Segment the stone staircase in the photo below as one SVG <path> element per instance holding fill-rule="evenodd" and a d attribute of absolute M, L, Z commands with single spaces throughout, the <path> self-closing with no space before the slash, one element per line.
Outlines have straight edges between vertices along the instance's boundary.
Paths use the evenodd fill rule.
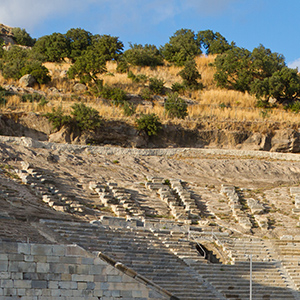
<path fill-rule="evenodd" d="M 200 276 L 196 276 L 184 261 L 174 254 L 149 230 L 142 228 L 133 230 L 129 228 L 111 228 L 101 225 L 95 225 L 87 223 L 59 222 L 44 220 L 43 223 L 50 229 L 64 237 L 68 243 L 75 243 L 90 251 L 99 251 L 131 268 L 173 294 L 180 299 L 187 300 L 204 299 L 202 300 L 222 299 L 212 287 L 203 282 Z"/>
<path fill-rule="evenodd" d="M 253 300 L 263 300 L 298 299 L 298 293 L 292 288 L 278 264 L 277 258 L 269 243 L 261 239 L 239 238 L 232 238 L 219 236 L 223 249 L 232 259 L 233 265 L 212 264 L 196 251 L 196 243 L 190 240 L 187 232 L 176 230 L 157 228 L 150 230 L 141 225 L 134 228 L 129 226 L 118 226 L 116 222 L 104 225 L 97 221 L 96 224 L 67 222 L 60 222 L 46 220 L 42 222 L 51 230 L 59 234 L 70 243 L 75 243 L 90 251 L 99 251 L 131 268 L 181 299 L 193 300 L 198 299 L 249 299 L 250 265 L 248 255 L 252 254 Z"/>
<path fill-rule="evenodd" d="M 299 292 L 300 288 L 300 236 L 297 237 L 292 239 L 290 239 L 284 238 L 275 242 L 275 246 L 277 250 L 278 255 L 280 256 L 281 262 L 282 265 L 292 280 L 296 288 Z"/>

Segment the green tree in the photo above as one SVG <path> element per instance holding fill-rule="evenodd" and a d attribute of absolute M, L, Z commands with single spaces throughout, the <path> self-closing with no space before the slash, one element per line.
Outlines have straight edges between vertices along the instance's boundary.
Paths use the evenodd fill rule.
<path fill-rule="evenodd" d="M 2 61 L 2 71 L 3 75 L 6 79 L 9 78 L 16 80 L 20 79 L 23 75 L 27 74 L 31 74 L 40 84 L 49 82 L 51 79 L 49 75 L 49 70 L 43 66 L 41 61 L 33 55 L 32 50 L 28 49 L 24 49 L 17 46 L 13 46 L 12 48 L 4 53 Z"/>
<path fill-rule="evenodd" d="M 253 77 L 262 80 L 268 77 L 270 77 L 276 72 L 282 69 L 285 65 L 285 59 L 283 55 L 281 54 L 276 53 L 272 53 L 270 49 L 266 48 L 262 45 L 258 47 L 253 49 L 253 50 L 251 54 L 251 59 L 252 63 L 251 65 L 251 69 L 253 73 Z"/>
<path fill-rule="evenodd" d="M 157 135 L 160 130 L 162 129 L 162 125 L 160 121 L 158 116 L 156 114 L 152 113 L 153 114 L 143 114 L 138 118 L 136 120 L 138 130 L 142 130 L 149 136 Z"/>
<path fill-rule="evenodd" d="M 68 76 L 72 79 L 78 78 L 81 83 L 89 83 L 92 81 L 97 84 L 97 75 L 106 72 L 106 63 L 105 58 L 98 53 L 98 52 L 91 48 L 84 51 L 82 55 L 76 59 L 75 63 L 69 68 L 68 72 Z"/>
<path fill-rule="evenodd" d="M 10 50 L 4 52 L 3 56 L 2 67 L 2 71 L 4 78 L 8 79 L 9 78 L 13 78 L 11 79 L 18 80 L 22 75 L 20 70 L 26 66 L 26 60 L 28 56 L 28 51 L 30 50 L 23 49 L 17 46 L 12 46 Z"/>
<path fill-rule="evenodd" d="M 250 84 L 253 79 L 253 75 L 251 69 L 251 52 L 243 48 L 235 47 L 217 56 L 215 60 L 214 65 L 216 69 L 214 76 L 217 86 L 224 88 L 232 89 L 244 92 L 250 90 Z"/>
<path fill-rule="evenodd" d="M 163 79 L 155 78 L 157 77 L 152 77 L 150 78 L 149 79 L 149 89 L 154 93 L 159 95 L 164 94 L 164 85 L 165 83 Z"/>
<path fill-rule="evenodd" d="M 130 49 L 126 50 L 124 53 L 124 57 L 129 64 L 136 66 L 146 66 L 155 67 L 161 65 L 163 65 L 163 58 L 161 54 L 155 45 L 151 45 L 147 44 L 144 46 L 140 44 L 130 44 Z"/>
<path fill-rule="evenodd" d="M 201 47 L 205 49 L 206 54 L 220 54 L 225 52 L 233 47 L 233 45 L 230 45 L 226 39 L 218 32 L 215 33 L 211 30 L 207 30 L 203 31 L 199 31 L 197 35 L 197 40 Z"/>
<path fill-rule="evenodd" d="M 201 83 L 200 83 L 197 81 L 201 79 L 201 75 L 199 72 L 197 68 L 196 63 L 194 59 L 192 59 L 185 62 L 184 68 L 177 74 L 180 75 L 182 77 L 183 81 L 183 85 L 189 89 L 200 89 L 203 87 Z"/>
<path fill-rule="evenodd" d="M 35 43 L 35 39 L 34 39 L 27 33 L 25 29 L 22 29 L 18 27 L 16 27 L 12 29 L 13 39 L 14 37 L 15 42 L 19 45 L 27 46 L 32 47 Z"/>
<path fill-rule="evenodd" d="M 168 96 L 165 102 L 165 109 L 168 114 L 171 118 L 178 118 L 183 119 L 188 115 L 187 108 L 187 104 L 183 99 L 178 96 L 178 93 L 173 93 L 169 95 Z"/>
<path fill-rule="evenodd" d="M 251 86 L 251 93 L 255 95 L 257 99 L 262 100 L 267 102 L 271 97 L 276 99 L 277 102 L 281 103 L 285 101 L 291 102 L 300 97 L 300 78 L 296 69 L 292 69 L 287 67 L 283 67 L 282 69 L 273 73 L 272 76 L 266 78 L 262 80 L 256 79 Z"/>
<path fill-rule="evenodd" d="M 65 57 L 70 57 L 70 42 L 68 38 L 64 35 L 60 33 L 52 33 L 54 34 L 44 36 L 38 39 L 35 44 L 33 48 L 34 51 L 41 54 L 45 56 L 45 60 L 47 61 L 54 62 L 58 62 L 63 61 Z"/>
<path fill-rule="evenodd" d="M 21 76 L 28 74 L 31 74 L 36 80 L 39 84 L 44 84 L 48 83 L 51 79 L 50 75 L 49 74 L 49 70 L 39 62 L 38 61 L 34 61 L 26 64 L 20 71 Z"/>
<path fill-rule="evenodd" d="M 101 55 L 104 60 L 107 61 L 113 60 L 117 60 L 121 57 L 124 45 L 121 41 L 119 41 L 118 37 L 114 37 L 109 35 L 94 35 L 93 38 L 92 46 L 91 48 L 99 54 L 97 55 Z"/>
<path fill-rule="evenodd" d="M 81 103 L 79 104 L 77 103 L 72 106 L 73 111 L 70 113 L 73 115 L 73 119 L 76 123 L 80 130 L 84 131 L 89 130 L 93 130 L 101 125 L 101 116 L 100 118 L 99 113 L 97 110 L 87 106 L 85 104 Z"/>
<path fill-rule="evenodd" d="M 93 37 L 93 35 L 89 32 L 83 29 L 79 28 L 71 28 L 73 29 L 68 30 L 65 36 L 69 40 L 70 48 L 69 56 L 68 57 L 74 62 L 78 57 L 82 55 L 82 52 L 92 45 Z"/>
<path fill-rule="evenodd" d="M 174 35 L 169 39 L 169 43 L 167 43 L 161 48 L 161 52 L 164 57 L 167 61 L 171 62 L 178 66 L 182 66 L 188 60 L 192 59 L 196 56 L 202 53 L 201 51 L 199 42 L 198 42 L 195 34 L 192 30 L 188 29 L 181 29 L 176 31 Z"/>

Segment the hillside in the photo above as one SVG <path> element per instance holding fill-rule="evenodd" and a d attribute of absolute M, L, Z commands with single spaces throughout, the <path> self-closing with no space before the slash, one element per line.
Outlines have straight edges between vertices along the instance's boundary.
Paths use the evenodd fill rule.
<path fill-rule="evenodd" d="M 132 50 L 153 53 L 157 66 L 139 66 L 131 64 L 125 73 L 119 72 L 120 60 L 113 59 L 94 61 L 102 71 L 70 79 L 67 73 L 87 58 L 96 59 L 91 48 L 86 48 L 77 58 L 71 50 L 57 61 L 36 60 L 43 52 L 34 52 L 38 41 L 33 46 L 13 47 L 2 53 L 0 83 L 0 206 L 0 298 L 25 300 L 66 299 L 138 299 L 203 300 L 249 299 L 249 260 L 251 255 L 253 299 L 262 300 L 300 299 L 299 258 L 300 171 L 299 164 L 300 140 L 297 104 L 297 99 L 280 98 L 258 100 L 251 92 L 217 86 L 215 79 L 217 54 L 198 54 L 192 59 L 200 76 L 192 88 L 187 88 L 185 80 L 179 73 L 186 67 L 167 62 L 154 47 L 135 46 Z M 158 122 L 145 129 L 139 127 L 139 121 L 144 115 L 157 117 Z M 172 115 L 167 109 L 169 97 L 176 97 L 181 115 Z M 95 47 L 102 41 L 119 42 L 111 37 L 97 35 Z M 51 38 L 70 43 L 66 35 L 52 34 Z M 33 73 L 39 81 L 29 84 L 21 75 L 28 79 Z M 260 74 L 255 73 L 257 87 L 263 82 L 268 84 L 270 78 L 257 81 Z M 33 42 L 23 31 L 19 31 L 26 41 Z M 23 67 L 16 70 L 13 63 L 17 60 Z M 237 51 L 226 42 L 226 51 Z M 10 29 L 3 26 L 6 37 L 11 34 Z M 278 72 L 295 73 L 282 67 Z"/>
<path fill-rule="evenodd" d="M 51 48 L 42 50 L 40 41 L 34 41 L 25 30 L 18 30 L 2 25 L 2 37 L 9 39 L 15 34 L 14 38 L 26 44 L 33 43 L 33 47 L 12 48 L 4 53 L 2 60 L 2 73 L 0 77 L 2 118 L 0 130 L 2 134 L 20 136 L 27 135 L 38 139 L 59 142 L 102 145 L 116 145 L 124 147 L 209 147 L 288 152 L 299 152 L 299 144 L 297 98 L 282 100 L 279 93 L 279 101 L 271 97 L 269 101 L 256 99 L 255 95 L 232 88 L 234 87 L 221 88 L 214 78 L 217 70 L 213 65 L 220 54 L 203 54 L 194 56 L 196 70 L 200 75 L 197 88 L 184 87 L 185 79 L 180 75 L 184 68 L 168 61 L 161 61 L 161 55 L 155 47 L 146 48 L 140 45 L 133 45 L 129 52 L 121 53 L 122 45 L 115 37 L 99 36 L 99 42 L 104 38 L 109 43 L 115 43 L 119 50 L 114 55 L 121 55 L 121 61 L 107 60 L 101 72 L 97 71 L 93 80 L 82 85 L 78 76 L 70 79 L 66 73 L 75 66 L 71 45 L 69 57 L 58 58 L 48 57 L 55 62 L 44 61 L 34 61 L 37 57 L 51 53 Z M 44 114 L 62 110 L 63 116 L 72 114 L 72 105 L 82 103 L 98 112 L 103 124 L 95 130 L 83 132 L 77 129 L 64 127 L 53 129 Z M 155 114 L 163 126 L 157 135 L 149 136 L 142 130 L 137 130 L 137 119 L 146 114 Z M 179 97 L 186 109 L 185 115 L 176 117 L 166 110 L 166 104 L 175 87 L 179 88 Z M 140 66 L 129 62 L 127 71 L 122 73 L 118 69 L 124 57 L 130 62 L 133 58 L 145 59 L 149 55 L 148 59 L 160 59 L 157 66 Z M 278 55 L 261 46 L 253 50 L 253 58 L 264 55 L 276 66 L 283 64 Z M 20 74 L 32 70 L 32 60 L 39 71 L 34 71 L 41 76 L 40 82 L 30 83 L 18 80 Z M 92 35 L 84 30 L 72 29 L 66 35 L 56 34 L 42 37 L 51 44 L 51 39 L 60 39 L 65 43 L 67 37 L 76 34 L 91 37 Z M 15 58 L 14 51 L 19 51 L 17 58 L 24 54 L 25 60 L 20 61 L 19 65 L 24 65 L 23 71 L 10 69 L 10 64 Z M 151 90 L 151 82 L 161 86 L 159 91 Z M 4 39 L 7 45 L 15 42 Z M 38 51 L 33 59 L 29 55 Z"/>

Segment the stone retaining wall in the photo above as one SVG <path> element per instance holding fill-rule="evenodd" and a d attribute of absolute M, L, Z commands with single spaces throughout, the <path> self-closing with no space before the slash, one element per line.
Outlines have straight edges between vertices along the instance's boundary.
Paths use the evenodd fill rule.
<path fill-rule="evenodd" d="M 155 156 L 169 156 L 178 155 L 184 157 L 195 157 L 203 155 L 224 155 L 228 156 L 270 159 L 300 161 L 300 154 L 274 152 L 260 151 L 237 150 L 223 149 L 214 149 L 192 148 L 181 148 L 147 149 L 124 148 L 116 147 L 91 146 L 67 144 L 62 144 L 38 141 L 28 137 L 22 137 L 0 136 L 0 143 L 10 143 L 32 148 L 42 148 L 52 150 L 66 151 L 73 152 L 78 154 L 86 151 L 92 154 L 105 155 L 112 155 Z"/>
<path fill-rule="evenodd" d="M 169 299 L 176 299 L 172 295 L 136 273 L 122 264 L 115 262 L 108 257 L 102 254 L 90 253 L 76 245 L 56 245 L 12 243 L 0 243 L 0 300 L 12 300 L 16 299 L 23 300 L 82 300 L 86 299 L 91 300 L 111 300 L 120 298 L 124 300 Z"/>

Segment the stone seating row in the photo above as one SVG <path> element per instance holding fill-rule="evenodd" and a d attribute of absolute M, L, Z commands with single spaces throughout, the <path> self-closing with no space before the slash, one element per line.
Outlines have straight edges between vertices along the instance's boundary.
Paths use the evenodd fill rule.
<path fill-rule="evenodd" d="M 185 208 L 189 213 L 189 217 L 192 219 L 196 219 L 196 220 L 200 219 L 200 210 L 199 210 L 195 201 L 191 196 L 191 193 L 186 190 L 182 185 L 181 180 L 175 179 L 171 179 L 170 181 L 171 187 L 176 193 L 183 204 Z"/>
<path fill-rule="evenodd" d="M 58 224 L 54 222 L 51 223 L 46 221 L 45 224 L 52 230 L 59 230 L 61 234 L 63 230 L 67 230 L 67 234 L 63 237 L 71 242 L 76 243 L 91 251 L 100 251 L 127 266 L 135 270 L 140 274 L 151 280 L 162 287 L 166 287 L 180 299 L 187 300 L 195 300 L 200 298 L 205 300 L 218 299 L 215 294 L 206 288 L 200 278 L 192 276 L 187 268 L 186 264 L 175 255 L 171 253 L 167 247 L 149 230 L 139 231 L 132 230 L 129 228 L 112 228 L 100 226 L 91 227 L 95 232 L 87 231 L 87 235 L 80 237 L 76 231 L 76 227 L 66 222 Z M 99 233 L 105 231 L 105 235 Z M 81 227 L 79 223 L 77 227 Z"/>
<path fill-rule="evenodd" d="M 146 178 L 149 180 L 145 183 L 145 187 L 159 194 L 161 200 L 167 203 L 170 209 L 171 213 L 175 219 L 190 223 L 188 220 L 196 220 L 200 219 L 200 212 L 196 204 L 194 199 L 191 198 L 191 194 L 183 188 L 180 180 L 176 179 L 171 179 L 169 182 L 170 186 L 166 184 L 164 178 L 160 177 L 150 177 L 150 176 Z"/>
<path fill-rule="evenodd" d="M 242 206 L 240 202 L 239 196 L 234 186 L 224 185 L 224 183 L 221 187 L 221 193 L 226 195 L 229 201 L 229 206 L 231 207 L 232 213 L 235 218 L 243 228 L 249 230 L 252 228 L 252 224 L 249 218 L 246 214 L 242 209 Z"/>
<path fill-rule="evenodd" d="M 143 216 L 143 213 L 138 204 L 131 198 L 131 194 L 127 192 L 124 187 L 119 187 L 117 183 L 112 182 L 108 182 L 105 184 L 94 181 L 89 182 L 89 188 L 98 195 L 102 205 L 110 208 L 117 217 Z"/>
<path fill-rule="evenodd" d="M 33 169 L 31 165 L 26 162 L 22 161 L 21 163 L 22 169 L 16 169 L 15 171 L 21 180 L 23 184 L 29 185 L 37 196 L 41 197 L 43 202 L 44 202 L 50 207 L 57 211 L 61 212 L 76 213 L 82 214 L 87 210 L 87 206 L 83 205 L 81 201 L 73 195 L 65 195 L 60 192 L 55 186 L 53 180 L 44 175 L 36 169 Z"/>
<path fill-rule="evenodd" d="M 295 207 L 293 209 L 293 213 L 298 214 L 300 214 L 300 188 L 298 187 L 291 187 L 290 189 L 290 193 L 291 195 L 294 199 L 295 203 Z"/>

